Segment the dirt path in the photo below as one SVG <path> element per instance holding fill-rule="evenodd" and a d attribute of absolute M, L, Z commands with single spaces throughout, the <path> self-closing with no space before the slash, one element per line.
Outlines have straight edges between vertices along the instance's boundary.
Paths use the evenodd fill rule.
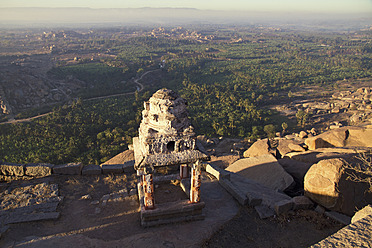
<path fill-rule="evenodd" d="M 13 119 L 6 122 L 4 122 L 0 123 L 0 125 L 3 124 L 12 124 L 24 122 L 30 122 L 32 120 L 40 118 L 50 114 L 54 112 L 49 112 L 44 114 L 43 114 L 32 117 L 27 118 L 23 119 Z"/>
<path fill-rule="evenodd" d="M 145 76 L 150 73 L 157 71 L 161 70 L 160 69 L 156 69 L 154 70 L 148 71 L 142 74 L 140 78 L 134 79 L 134 82 L 138 85 L 136 90 L 132 92 L 123 93 L 110 95 L 106 96 L 96 97 L 85 99 L 82 100 L 85 101 L 89 101 L 93 100 L 104 99 L 113 97 L 129 95 L 133 94 L 137 91 L 140 92 L 144 90 L 144 86 L 143 84 L 139 82 Z M 23 119 L 12 119 L 6 122 L 4 122 L 0 123 L 0 125 L 5 124 L 13 124 L 18 123 L 29 122 L 32 120 L 40 118 L 50 114 L 54 112 L 52 111 L 47 113 L 31 117 Z"/>

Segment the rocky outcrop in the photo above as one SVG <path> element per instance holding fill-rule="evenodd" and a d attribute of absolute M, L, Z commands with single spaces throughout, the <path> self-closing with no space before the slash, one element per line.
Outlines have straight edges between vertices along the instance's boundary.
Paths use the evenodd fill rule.
<path fill-rule="evenodd" d="M 354 127 L 346 126 L 348 127 L 343 127 L 329 131 L 313 137 L 307 138 L 304 143 L 307 145 L 309 150 L 314 150 L 319 148 L 336 147 L 372 147 L 372 126 L 362 127 Z"/>
<path fill-rule="evenodd" d="M 344 128 L 340 129 L 342 128 L 330 131 L 329 131 L 313 137 L 308 138 L 305 140 L 305 144 L 307 145 L 309 150 L 314 150 L 319 148 L 338 147 L 344 147 L 346 143 L 345 142 L 345 141 L 348 137 L 349 133 L 348 133 L 347 129 Z"/>
<path fill-rule="evenodd" d="M 254 157 L 263 155 L 268 154 L 272 154 L 271 147 L 270 149 L 270 144 L 268 139 L 261 139 L 263 140 L 259 140 L 252 144 L 252 146 L 247 150 L 243 153 L 243 156 L 247 158 L 248 157 Z"/>
<path fill-rule="evenodd" d="M 323 160 L 318 163 L 313 165 L 306 174 L 304 180 L 304 187 L 305 195 L 314 201 L 328 209 L 336 211 L 351 216 L 354 214 L 355 210 L 364 206 L 368 203 L 372 203 L 372 193 L 368 192 L 369 184 L 361 182 L 355 182 L 348 180 L 348 176 L 352 173 L 356 173 L 355 171 L 349 168 L 346 160 L 339 158 L 331 159 Z M 358 174 L 362 177 L 366 175 Z"/>
<path fill-rule="evenodd" d="M 303 152 L 295 152 L 287 153 L 284 158 L 312 164 L 318 163 L 320 161 L 325 159 L 338 158 L 344 158 L 348 160 L 353 160 L 353 159 L 357 154 L 358 153 L 366 152 L 369 150 L 364 148 L 358 148 L 358 149 L 343 147 L 345 148 L 321 148 L 313 150 L 311 150 Z"/>
<path fill-rule="evenodd" d="M 288 139 L 282 138 L 284 139 L 276 139 L 278 140 L 278 144 L 277 149 L 281 156 L 282 157 L 284 157 L 287 153 L 294 152 L 301 152 L 306 150 L 300 145 L 303 142 L 296 140 L 292 139 Z"/>
<path fill-rule="evenodd" d="M 274 190 L 278 190 L 283 191 L 292 185 L 294 181 L 292 177 L 286 172 L 278 162 L 270 153 L 266 155 L 258 156 L 256 157 L 246 158 L 238 160 L 229 166 L 226 170 L 232 172 L 236 173 L 246 178 L 257 182 L 265 186 Z"/>

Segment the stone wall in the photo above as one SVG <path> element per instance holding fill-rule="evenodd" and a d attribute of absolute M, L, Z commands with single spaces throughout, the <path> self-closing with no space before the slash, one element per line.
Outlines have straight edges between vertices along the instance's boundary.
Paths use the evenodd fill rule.
<path fill-rule="evenodd" d="M 31 178 L 36 177 L 44 177 L 52 175 L 93 175 L 108 174 L 112 173 L 116 174 L 127 173 L 134 173 L 134 160 L 133 160 L 122 163 L 124 164 L 106 165 L 105 164 L 99 165 L 88 165 L 84 166 L 80 163 L 70 163 L 61 165 L 45 164 L 41 163 L 35 164 L 20 164 L 12 163 L 0 162 L 0 181 L 4 180 L 9 177 L 14 178 L 27 177 Z"/>

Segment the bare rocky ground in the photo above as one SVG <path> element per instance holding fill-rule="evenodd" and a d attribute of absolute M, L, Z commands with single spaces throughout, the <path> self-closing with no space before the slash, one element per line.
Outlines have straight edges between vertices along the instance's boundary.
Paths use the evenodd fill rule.
<path fill-rule="evenodd" d="M 140 247 L 289 247 L 306 247 L 319 241 L 340 229 L 341 225 L 311 210 L 291 212 L 282 216 L 261 220 L 254 209 L 246 206 L 242 207 L 220 186 L 215 178 L 207 173 L 203 173 L 202 182 L 202 200 L 207 204 L 203 212 L 206 217 L 203 221 L 179 223 L 148 228 L 141 228 L 140 222 L 138 197 L 135 193 L 135 175 L 68 176 L 54 176 L 26 181 L 15 181 L 1 184 L 1 191 L 43 183 L 47 185 L 55 184 L 59 185 L 59 195 L 65 197 L 56 210 L 60 212 L 59 219 L 15 224 L 11 224 L 0 240 L 0 247 Z M 185 195 L 176 182 L 172 184 L 158 184 L 155 191 L 157 203 L 185 199 Z M 212 156 L 212 163 L 223 166 L 227 166 L 237 159 L 236 155 Z"/>
<path fill-rule="evenodd" d="M 323 131 L 329 129 L 331 124 L 342 125 L 359 125 L 371 116 L 372 111 L 371 98 L 371 91 L 372 83 L 371 79 L 360 79 L 356 80 L 347 80 L 336 82 L 334 83 L 334 87 L 326 86 L 308 86 L 303 88 L 299 88 L 293 91 L 293 97 L 291 98 L 284 99 L 278 104 L 267 105 L 267 107 L 280 113 L 282 120 L 284 116 L 296 124 L 296 114 L 298 110 L 302 110 L 311 116 L 306 123 L 306 126 L 310 126 Z"/>

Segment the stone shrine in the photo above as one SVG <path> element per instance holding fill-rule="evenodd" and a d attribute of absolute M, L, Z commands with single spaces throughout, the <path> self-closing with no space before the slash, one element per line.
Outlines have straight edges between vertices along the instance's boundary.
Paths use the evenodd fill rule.
<path fill-rule="evenodd" d="M 160 89 L 147 101 L 144 104 L 144 109 L 142 113 L 142 119 L 139 130 L 139 136 L 133 139 L 135 162 L 134 166 L 137 171 L 138 179 L 138 191 L 141 207 L 141 224 L 147 226 L 187 220 L 194 220 L 203 219 L 202 210 L 204 203 L 200 201 L 201 167 L 200 161 L 208 159 L 208 156 L 197 150 L 195 133 L 191 124 L 188 118 L 187 105 L 187 101 L 171 90 L 165 89 Z M 181 187 L 189 197 L 189 201 L 181 201 L 155 205 L 153 179 L 153 175 L 157 167 L 162 167 L 164 166 L 179 166 L 180 172 L 177 178 L 181 180 Z M 191 168 L 191 179 L 189 179 L 190 175 Z"/>

